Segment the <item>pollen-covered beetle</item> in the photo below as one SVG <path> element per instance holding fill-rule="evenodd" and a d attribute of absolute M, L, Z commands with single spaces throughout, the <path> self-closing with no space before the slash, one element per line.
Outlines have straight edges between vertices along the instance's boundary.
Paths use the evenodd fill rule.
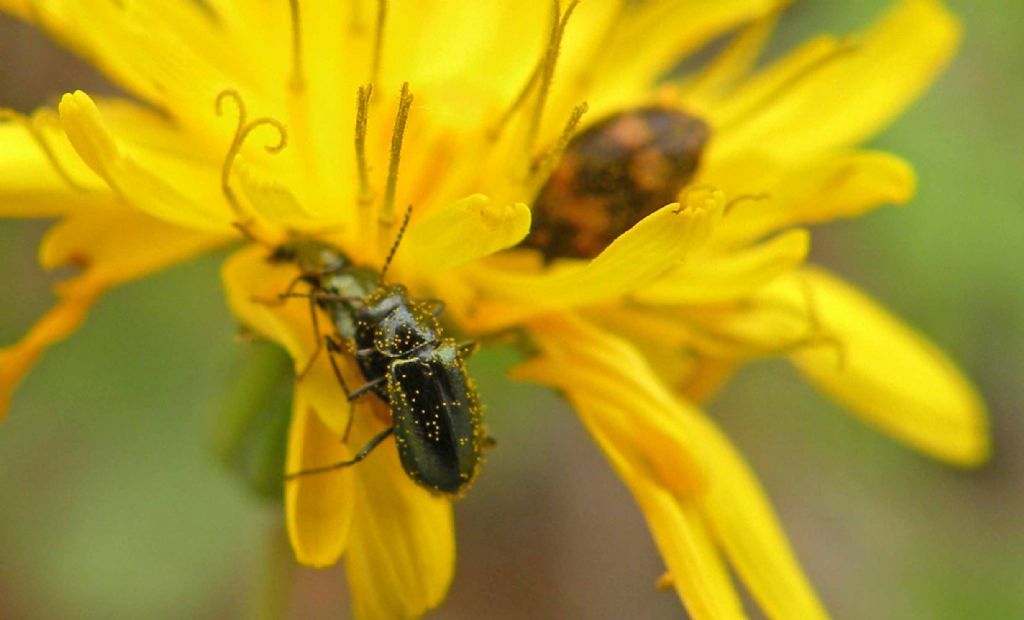
<path fill-rule="evenodd" d="M 481 463 L 484 440 L 481 418 L 482 407 L 473 381 L 467 371 L 465 359 L 473 349 L 473 344 L 459 345 L 453 338 L 445 337 L 437 318 L 444 306 L 439 301 L 414 299 L 401 284 L 382 284 L 382 272 L 355 265 L 340 249 L 321 241 L 302 237 L 277 247 L 270 258 L 271 262 L 294 262 L 301 272 L 295 281 L 308 283 L 310 291 L 299 295 L 288 290 L 281 297 L 309 297 L 318 344 L 314 357 L 325 347 L 339 381 L 352 400 L 372 391 L 391 407 L 392 425 L 369 441 L 351 460 L 287 474 L 286 479 L 326 472 L 357 464 L 390 435 L 394 434 L 402 466 L 411 480 L 433 492 L 446 495 L 460 495 L 472 484 Z M 333 356 L 344 351 L 348 344 L 367 383 L 349 392 Z M 330 317 L 335 334 L 321 335 L 317 316 L 317 306 Z"/>
<path fill-rule="evenodd" d="M 655 210 L 675 201 L 678 193 L 693 179 L 709 136 L 709 128 L 703 120 L 676 109 L 652 106 L 624 111 L 604 118 L 573 137 L 554 170 L 537 195 L 533 207 L 531 233 L 520 245 L 539 250 L 547 261 L 557 258 L 593 258 L 617 237 Z"/>

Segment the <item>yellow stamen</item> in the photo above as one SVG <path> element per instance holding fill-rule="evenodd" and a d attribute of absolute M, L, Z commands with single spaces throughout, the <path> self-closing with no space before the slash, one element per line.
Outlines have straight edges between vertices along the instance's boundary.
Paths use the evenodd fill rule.
<path fill-rule="evenodd" d="M 560 12 L 560 6 L 558 0 L 554 0 L 554 10 L 552 24 L 548 44 L 535 67 L 512 103 L 502 114 L 494 126 L 488 133 L 492 140 L 497 139 L 514 114 L 522 107 L 539 79 L 546 74 L 547 84 L 542 86 L 544 93 L 539 96 L 534 112 L 536 129 L 531 122 L 531 132 L 539 128 L 539 122 L 553 75 L 555 61 L 560 48 L 561 37 L 569 17 L 579 0 L 573 0 L 563 17 Z"/>
<path fill-rule="evenodd" d="M 383 44 L 388 7 L 387 0 L 378 0 L 378 5 L 376 29 L 373 56 L 370 79 L 370 83 L 376 83 L 378 79 L 382 62 Z"/>
<path fill-rule="evenodd" d="M 389 165 L 384 198 L 378 217 L 380 228 L 378 232 L 379 247 L 382 249 L 386 247 L 395 221 L 394 212 L 394 201 L 404 133 L 411 105 L 413 101 L 413 96 L 409 91 L 409 85 L 407 81 L 402 87 L 391 143 Z"/>
<path fill-rule="evenodd" d="M 560 158 L 576 130 L 582 117 L 588 110 L 588 105 L 585 101 L 574 108 L 562 132 L 552 146 L 541 156 L 535 159 L 532 172 L 534 181 L 544 182 L 557 165 Z"/>
<path fill-rule="evenodd" d="M 10 120 L 20 122 L 29 133 L 57 174 L 73 189 L 83 192 L 90 192 L 94 190 L 77 181 L 59 160 L 52 146 L 46 138 L 42 130 L 42 124 L 58 125 L 59 122 L 52 111 L 45 109 L 38 110 L 30 117 L 8 109 L 0 109 L 0 121 Z"/>
<path fill-rule="evenodd" d="M 563 15 L 559 16 L 560 8 L 558 0 L 554 0 L 555 19 L 548 46 L 542 62 L 537 97 L 533 110 L 527 135 L 527 147 L 531 152 L 539 130 L 554 74 L 564 32 L 569 19 L 580 0 L 572 0 Z"/>
<path fill-rule="evenodd" d="M 304 89 L 304 77 L 303 68 L 301 18 L 299 0 L 289 0 L 289 5 L 292 35 L 292 74 L 290 80 L 290 88 L 295 91 L 300 91 Z"/>
<path fill-rule="evenodd" d="M 247 109 L 241 96 L 237 91 L 229 89 L 218 94 L 215 103 L 216 114 L 222 117 L 224 101 L 230 99 L 236 105 L 238 112 L 238 120 L 234 137 L 226 155 L 221 172 L 221 182 L 222 190 L 237 219 L 234 225 L 250 240 L 272 245 L 265 237 L 257 233 L 255 219 L 244 210 L 230 185 L 230 175 L 244 142 L 255 129 L 265 126 L 273 127 L 278 132 L 278 140 L 276 144 L 264 145 L 265 150 L 272 154 L 277 153 L 287 146 L 287 129 L 279 120 L 268 117 L 261 117 L 247 123 Z"/>
<path fill-rule="evenodd" d="M 368 106 L 372 94 L 373 84 L 368 84 L 359 88 L 357 94 L 357 113 L 355 129 L 355 146 L 359 184 L 358 203 L 360 207 L 366 207 L 373 203 L 373 194 L 369 179 L 369 170 L 366 158 L 365 146 L 367 131 Z"/>

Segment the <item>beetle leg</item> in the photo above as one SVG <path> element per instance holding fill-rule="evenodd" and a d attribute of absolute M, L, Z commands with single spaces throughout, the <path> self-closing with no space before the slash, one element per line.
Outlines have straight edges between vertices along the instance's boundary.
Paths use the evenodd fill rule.
<path fill-rule="evenodd" d="M 279 294 L 279 299 L 300 298 L 305 298 L 317 301 L 348 302 L 346 303 L 360 304 L 364 302 L 363 298 L 359 297 L 348 296 L 325 293 L 321 291 L 315 291 L 313 292 L 301 293 L 289 292 Z M 262 301 L 256 298 L 257 301 Z"/>
<path fill-rule="evenodd" d="M 296 376 L 296 381 L 302 381 L 312 367 L 314 362 L 322 351 L 324 336 L 321 334 L 315 299 L 310 296 L 309 301 L 310 314 L 314 332 L 316 344 L 313 352 L 303 368 Z"/>
<path fill-rule="evenodd" d="M 466 341 L 468 342 L 461 343 L 457 345 L 458 352 L 460 355 L 460 357 L 467 357 L 476 353 L 479 348 L 478 342 L 472 341 Z"/>
<path fill-rule="evenodd" d="M 303 279 L 303 274 L 300 274 L 293 278 L 290 282 L 286 288 L 278 297 L 278 305 L 283 304 L 289 296 L 293 294 L 295 288 Z"/>
<path fill-rule="evenodd" d="M 339 353 L 343 353 L 343 350 L 336 340 L 330 336 L 326 336 L 325 341 L 327 345 L 328 353 L 328 357 L 333 371 L 337 379 L 347 398 L 349 398 L 351 393 L 334 356 Z M 353 424 L 355 412 L 354 409 L 350 409 L 349 415 L 344 433 L 342 438 L 344 442 L 347 442 Z"/>
<path fill-rule="evenodd" d="M 332 336 L 328 335 L 324 337 L 328 351 L 328 358 L 331 364 L 334 373 L 340 385 L 347 396 L 351 393 L 348 388 L 345 380 L 334 356 L 336 354 L 345 352 Z"/>
<path fill-rule="evenodd" d="M 284 475 L 285 481 L 304 476 L 319 474 L 354 465 L 364 459 L 382 442 L 394 432 L 393 426 L 386 429 L 371 439 L 351 460 L 339 462 L 329 465 L 304 470 Z"/>
<path fill-rule="evenodd" d="M 307 296 L 303 294 L 301 295 L 294 293 L 294 289 L 299 283 L 303 281 L 303 274 L 300 274 L 292 279 L 284 291 L 275 297 L 268 298 L 257 296 L 252 296 L 251 299 L 253 302 L 268 306 L 280 306 L 284 304 L 287 299 L 294 297 Z"/>
<path fill-rule="evenodd" d="M 492 449 L 496 447 L 498 442 L 496 438 L 490 435 L 486 435 L 481 443 L 481 447 L 485 450 Z"/>
<path fill-rule="evenodd" d="M 370 381 L 353 391 L 349 393 L 348 398 L 350 402 L 358 398 L 364 394 L 372 390 L 386 381 L 386 377 L 382 376 Z"/>

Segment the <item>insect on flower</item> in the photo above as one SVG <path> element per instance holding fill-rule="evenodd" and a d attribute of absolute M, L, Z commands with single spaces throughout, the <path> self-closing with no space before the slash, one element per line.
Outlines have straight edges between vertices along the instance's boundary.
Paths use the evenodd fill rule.
<path fill-rule="evenodd" d="M 311 287 L 308 293 L 283 292 L 281 298 L 302 297 L 310 299 L 311 316 L 318 343 L 305 371 L 325 347 L 334 372 L 351 401 L 372 392 L 390 406 L 393 424 L 374 437 L 350 460 L 288 474 L 288 479 L 332 471 L 358 463 L 388 437 L 394 434 L 403 468 L 412 480 L 436 494 L 459 495 L 469 488 L 480 466 L 482 448 L 481 407 L 477 391 L 466 370 L 465 359 L 474 349 L 473 343 L 458 345 L 452 338 L 445 337 L 436 317 L 445 309 L 441 301 L 414 299 L 402 284 L 383 284 L 389 260 L 380 271 L 356 265 L 337 248 L 315 239 L 301 238 L 276 247 L 270 261 L 295 263 L 301 272 L 294 282 L 305 282 Z M 353 353 L 367 384 L 349 391 L 334 356 L 346 352 L 346 344 Z M 321 334 L 317 317 L 317 307 L 330 317 L 335 334 Z"/>
<path fill-rule="evenodd" d="M 530 356 L 511 370 L 515 377 L 562 393 L 641 508 L 675 591 L 694 619 L 747 616 L 741 585 L 767 618 L 828 618 L 752 469 L 700 405 L 745 366 L 767 357 L 787 359 L 816 387 L 895 439 L 953 465 L 978 466 L 991 452 L 984 401 L 953 364 L 921 335 L 830 271 L 807 264 L 811 225 L 910 201 L 916 180 L 907 161 L 860 145 L 915 99 L 953 55 L 961 27 L 939 0 L 900 0 L 877 24 L 852 37 L 818 37 L 775 59 L 762 56 L 785 0 L 701 2 L 669 1 L 411 2 L 0 0 L 0 9 L 33 23 L 93 63 L 129 97 L 96 97 L 77 90 L 29 116 L 0 111 L 0 217 L 59 218 L 40 251 L 44 267 L 85 267 L 58 287 L 56 304 L 17 342 L 0 349 L 0 419 L 15 387 L 45 351 L 74 332 L 105 291 L 247 237 L 225 262 L 222 276 L 229 308 L 246 329 L 289 353 L 274 369 L 276 379 L 298 370 L 287 432 L 278 433 L 285 463 L 272 471 L 301 474 L 280 489 L 289 542 L 300 564 L 323 568 L 344 559 L 355 618 L 417 618 L 440 605 L 451 587 L 456 558 L 451 496 L 469 487 L 484 448 L 476 392 L 463 363 L 468 353 L 438 327 L 439 295 L 460 331 L 480 337 L 512 331 Z M 418 207 L 394 261 L 398 204 Z M 385 431 L 398 443 L 349 468 L 360 446 L 367 455 Z M 229 149 L 227 120 L 213 117 L 234 101 L 238 123 Z M 403 134 L 412 99 L 412 84 L 420 101 L 403 155 Z M 326 357 L 337 364 L 354 392 L 340 389 Z M 371 89 L 378 92 L 372 124 L 366 119 Z M 434 412 L 454 422 L 445 435 Z M 307 304 L 324 330 L 314 335 Z M 249 122 L 242 96 L 260 116 Z M 579 121 L 592 106 L 597 123 Z M 672 70 L 701 49 L 703 57 Z M 326 465 L 334 473 L 304 476 Z"/>
<path fill-rule="evenodd" d="M 385 284 L 386 273 L 402 240 L 412 211 L 410 207 L 380 271 L 354 263 L 338 246 L 304 235 L 276 245 L 262 239 L 251 221 L 242 216 L 235 224 L 246 236 L 272 248 L 269 263 L 293 263 L 300 271 L 283 293 L 265 303 L 282 303 L 292 298 L 308 298 L 316 345 L 311 357 L 296 377 L 301 381 L 325 348 L 334 374 L 350 402 L 372 392 L 391 408 L 392 424 L 371 438 L 351 459 L 286 474 L 286 480 L 338 470 L 359 463 L 390 436 L 394 435 L 403 469 L 412 481 L 434 493 L 457 497 L 466 491 L 476 477 L 482 458 L 484 435 L 481 423 L 482 406 L 464 360 L 475 350 L 474 342 L 460 344 L 444 334 L 438 319 L 445 306 L 440 300 L 415 299 L 402 284 Z M 272 121 L 259 120 L 244 124 L 244 107 L 238 94 L 227 90 L 218 99 L 218 111 L 227 97 L 234 100 L 242 114 L 236 139 L 225 163 L 224 176 L 228 175 L 238 146 L 252 128 L 265 122 L 277 127 Z M 367 383 L 350 391 L 335 356 L 351 353 Z M 329 316 L 334 333 L 322 333 L 317 309 Z M 242 214 L 231 188 L 226 182 L 222 186 L 227 200 Z M 350 414 L 342 440 L 347 441 L 353 418 Z M 309 285 L 309 292 L 293 292 L 300 282 Z M 283 137 L 272 152 L 284 147 Z"/>
<path fill-rule="evenodd" d="M 680 110 L 664 107 L 650 106 L 623 111 L 604 118 L 575 136 L 571 141 L 535 200 L 532 211 L 533 221 L 531 232 L 521 245 L 539 250 L 547 261 L 557 258 L 594 258 L 612 241 L 655 210 L 676 200 L 677 194 L 695 177 L 709 134 L 708 125 L 701 119 Z"/>

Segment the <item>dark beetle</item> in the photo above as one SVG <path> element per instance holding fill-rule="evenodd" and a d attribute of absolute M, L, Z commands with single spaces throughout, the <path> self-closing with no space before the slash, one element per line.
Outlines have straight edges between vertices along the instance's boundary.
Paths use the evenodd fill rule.
<path fill-rule="evenodd" d="M 600 120 L 572 138 L 557 165 L 533 203 L 531 234 L 519 245 L 538 249 L 548 261 L 557 258 L 593 258 L 621 234 L 655 210 L 676 201 L 678 193 L 693 179 L 709 136 L 709 128 L 702 120 L 679 110 L 660 107 L 644 107 L 617 113 Z"/>
<path fill-rule="evenodd" d="M 359 462 L 390 435 L 394 433 L 403 469 L 414 482 L 437 494 L 460 495 L 472 484 L 482 459 L 483 436 L 479 396 L 464 363 L 473 345 L 457 345 L 454 339 L 445 336 L 437 319 L 444 307 L 440 302 L 414 299 L 400 284 L 383 284 L 379 272 L 353 264 L 338 248 L 314 239 L 298 239 L 279 246 L 269 259 L 275 262 L 295 262 L 301 274 L 283 295 L 309 297 L 318 341 L 325 344 L 339 380 L 352 400 L 372 391 L 391 407 L 392 425 L 369 441 L 352 460 L 289 474 L 287 479 L 339 469 Z M 332 356 L 343 351 L 348 343 L 367 384 L 349 392 Z M 330 316 L 335 333 L 321 336 L 313 303 Z M 311 292 L 297 295 L 290 291 L 298 281 L 308 283 Z"/>

